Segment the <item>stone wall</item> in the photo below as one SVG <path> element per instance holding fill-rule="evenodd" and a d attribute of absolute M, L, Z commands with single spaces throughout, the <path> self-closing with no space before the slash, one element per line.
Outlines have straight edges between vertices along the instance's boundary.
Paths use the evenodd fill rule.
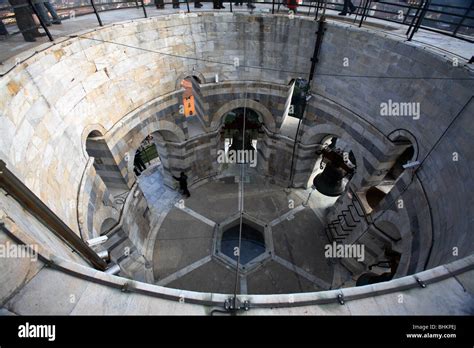
<path fill-rule="evenodd" d="M 216 127 L 223 111 L 241 104 L 245 95 L 263 116 L 269 132 L 259 153 L 264 160 L 263 168 L 283 181 L 288 177 L 292 151 L 292 141 L 277 135 L 281 124 L 288 83 L 295 76 L 307 76 L 314 47 L 316 23 L 311 20 L 275 16 L 222 13 L 197 14 L 164 16 L 109 26 L 68 39 L 34 55 L 0 79 L 0 155 L 15 174 L 76 232 L 80 232 L 79 224 L 87 209 L 84 205 L 98 200 L 88 193 L 78 203 L 78 193 L 89 158 L 86 149 L 86 140 L 91 131 L 100 131 L 128 187 L 132 187 L 135 180 L 132 170 L 134 151 L 147 134 L 157 131 L 163 140 L 161 150 L 167 172 L 189 171 L 192 181 L 215 172 Z M 359 170 L 351 184 L 362 191 L 379 182 L 402 149 L 388 136 L 399 129 L 409 130 L 417 141 L 420 159 L 424 159 L 472 94 L 473 82 L 460 79 L 474 75 L 462 65 L 456 67 L 438 53 L 365 30 L 332 23 L 327 27 L 312 89 L 314 95 L 300 134 L 295 163 L 295 185 L 304 183 L 316 160 L 314 152 L 321 136 L 335 133 L 353 144 Z M 459 257 L 471 254 L 473 242 L 468 216 L 473 188 L 469 175 L 472 171 L 472 126 L 467 120 L 470 105 L 419 171 L 421 184 L 402 194 L 410 201 L 410 194 L 427 196 L 430 206 L 417 223 L 421 226 L 433 226 L 434 244 L 430 266 L 453 260 L 451 249 L 459 244 Z M 176 91 L 181 79 L 192 74 L 201 80 L 203 118 L 209 125 L 200 136 L 191 136 L 188 121 L 179 113 L 180 93 Z M 421 102 L 421 116 L 418 121 L 408 117 L 380 117 L 380 103 L 390 100 L 404 102 Z M 406 75 L 442 78 L 435 80 L 387 77 Z M 417 215 L 422 203 L 415 200 L 409 215 Z M 159 52 L 198 58 L 202 60 L 176 58 Z M 460 153 L 460 161 L 452 162 L 452 152 Z M 99 230 L 98 222 L 93 222 L 92 230 Z M 90 219 L 83 221 L 90 231 Z M 348 58 L 349 66 L 343 66 L 344 58 Z M 340 74 L 367 77 L 341 77 Z M 418 233 L 414 224 L 410 233 Z M 216 73 L 220 82 L 213 83 Z M 131 48 L 138 45 L 148 50 Z"/>
<path fill-rule="evenodd" d="M 106 232 L 110 226 L 104 226 L 104 221 L 113 221 L 116 225 L 120 217 L 120 213 L 121 205 L 114 203 L 114 199 L 101 178 L 97 173 L 93 165 L 94 158 L 90 158 L 84 171 L 79 191 L 78 200 L 78 223 L 81 237 L 84 240 L 95 238 Z"/>

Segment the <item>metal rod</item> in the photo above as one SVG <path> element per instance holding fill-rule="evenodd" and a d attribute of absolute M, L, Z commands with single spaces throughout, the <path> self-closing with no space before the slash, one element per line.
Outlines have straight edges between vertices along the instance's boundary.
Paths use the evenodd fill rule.
<path fill-rule="evenodd" d="M 308 82 L 308 86 L 311 86 L 311 83 L 314 77 L 314 73 L 316 65 L 319 60 L 319 54 L 322 42 L 324 32 L 326 5 L 327 7 L 327 1 L 325 1 L 321 17 L 318 22 L 318 28 L 314 51 L 311 60 L 311 65 Z M 306 108 L 306 99 L 305 101 L 304 108 L 300 118 L 298 124 L 296 132 L 295 137 L 292 154 L 292 159 L 290 169 L 289 186 L 287 187 L 292 187 L 293 183 L 294 160 L 300 127 L 305 114 Z"/>
<path fill-rule="evenodd" d="M 356 10 L 354 19 L 352 23 L 354 24 L 358 21 L 357 20 L 360 10 L 363 8 L 361 6 L 357 6 L 357 9 Z M 362 4 L 362 0 L 361 0 L 361 4 Z"/>
<path fill-rule="evenodd" d="M 99 25 L 99 26 L 103 26 L 103 24 L 100 17 L 98 12 L 95 6 L 94 0 L 89 0 L 91 1 L 91 5 L 97 18 Z"/>
<path fill-rule="evenodd" d="M 2 188 L 30 213 L 40 221 L 57 236 L 60 238 L 74 250 L 87 260 L 96 268 L 100 270 L 105 270 L 107 266 L 106 262 L 100 258 L 94 250 L 93 250 L 73 231 L 48 207 L 21 181 L 8 169 L 4 161 L 0 160 L 0 187 Z"/>
<path fill-rule="evenodd" d="M 420 3 L 418 7 L 417 6 L 417 11 L 416 11 L 414 16 L 411 21 L 406 33 L 407 36 L 409 36 L 414 24 L 416 21 L 423 6 L 423 1 L 420 1 Z"/>
<path fill-rule="evenodd" d="M 371 0 L 366 0 L 365 3 L 364 7 L 362 11 L 361 18 L 359 23 L 359 27 L 361 27 L 366 17 L 367 12 L 368 14 L 368 9 L 371 3 Z"/>
<path fill-rule="evenodd" d="M 187 12 L 190 13 L 189 0 L 186 0 Z"/>
<path fill-rule="evenodd" d="M 305 207 L 308 206 L 310 198 L 315 189 L 313 184 L 310 192 L 305 202 L 306 203 L 301 204 Z"/>
<path fill-rule="evenodd" d="M 406 14 L 405 14 L 402 24 L 405 24 L 407 19 L 408 19 L 411 11 L 412 7 L 409 7 Z"/>
<path fill-rule="evenodd" d="M 241 247 L 242 227 L 243 223 L 244 201 L 244 175 L 245 163 L 241 163 L 240 182 L 239 188 L 241 200 L 240 201 L 239 210 L 240 214 L 239 225 L 239 229 L 238 248 L 236 273 L 235 282 L 234 292 L 233 305 L 234 309 L 237 309 L 237 297 L 239 277 L 239 269 L 241 253 Z M 242 154 L 245 149 L 246 110 L 247 100 L 247 86 L 246 86 L 244 102 L 243 126 L 242 145 Z"/>
<path fill-rule="evenodd" d="M 230 7 L 230 12 L 233 12 L 232 1 L 232 0 L 229 1 Z"/>
<path fill-rule="evenodd" d="M 323 37 L 325 28 L 324 29 L 325 21 L 325 17 L 324 12 L 323 14 L 318 22 L 318 30 L 316 33 L 317 37 L 316 38 L 315 48 L 314 49 L 313 56 L 311 59 L 311 65 L 309 77 L 309 85 L 313 79 L 314 75 L 315 67 L 319 59 L 319 54 L 321 47 Z"/>
<path fill-rule="evenodd" d="M 272 0 L 272 14 L 274 14 L 275 8 L 275 0 Z"/>
<path fill-rule="evenodd" d="M 144 14 L 144 17 L 147 18 L 148 18 L 146 10 L 144 3 L 144 2 L 145 1 L 141 0 L 141 6 L 143 10 Z"/>
<path fill-rule="evenodd" d="M 420 27 L 425 16 L 429 6 L 430 6 L 431 0 L 426 0 L 428 1 L 425 1 L 424 5 L 417 22 L 416 23 L 408 39 L 408 41 L 411 41 L 415 33 L 416 32 L 417 32 Z"/>
<path fill-rule="evenodd" d="M 41 25 L 48 37 L 50 41 L 54 41 L 53 37 L 52 36 L 42 18 L 34 6 L 32 2 L 32 0 L 28 0 L 28 2 L 33 12 L 37 17 Z"/>

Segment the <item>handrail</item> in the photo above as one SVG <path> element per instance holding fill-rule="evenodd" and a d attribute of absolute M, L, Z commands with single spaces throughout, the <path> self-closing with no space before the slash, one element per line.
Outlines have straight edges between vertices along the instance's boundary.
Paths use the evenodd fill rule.
<path fill-rule="evenodd" d="M 368 0 L 357 6 L 356 19 L 360 10 L 362 10 L 359 26 L 361 26 L 370 18 L 399 24 L 411 28 L 415 22 L 417 26 L 414 31 L 420 28 L 426 30 L 453 37 L 470 42 L 474 42 L 474 26 L 470 24 L 468 20 L 474 19 L 470 12 L 474 11 L 472 5 L 465 7 L 448 5 L 434 4 L 429 1 L 422 1 L 420 6 L 409 4 L 392 3 L 388 1 L 377 1 L 375 4 L 393 8 L 393 10 L 384 8 L 379 8 L 372 6 L 374 2 Z M 129 9 L 133 6 L 127 6 L 121 7 L 118 5 L 127 4 L 133 4 L 134 8 L 138 2 L 134 0 L 108 1 L 103 3 L 95 3 L 91 0 L 89 5 L 71 6 L 58 6 L 57 12 L 72 11 L 84 8 L 92 8 L 97 17 L 100 26 L 102 24 L 99 15 L 100 12 L 123 9 Z M 332 1 L 323 1 L 319 0 L 297 5 L 300 8 L 308 8 L 308 16 L 313 9 L 316 15 L 315 20 L 317 20 L 318 13 L 321 7 L 323 12 L 331 6 L 333 10 L 340 8 L 343 4 Z M 270 5 L 270 13 L 275 14 L 275 5 L 278 5 L 277 14 L 281 5 L 285 3 L 280 0 L 265 0 L 256 4 Z M 140 5 L 136 8 L 142 7 L 144 17 L 149 17 L 145 6 L 153 6 L 152 3 L 145 5 L 143 1 L 140 1 Z M 430 18 L 426 16 L 429 14 L 452 17 L 453 21 L 449 21 L 441 18 Z M 192 12 L 189 6 L 189 0 L 180 0 L 179 3 L 186 5 L 186 12 Z M 460 28 L 471 29 L 473 33 L 459 33 Z M 12 18 L 12 14 L 8 12 L 6 16 L 0 16 L 0 20 Z M 389 17 L 401 14 L 403 18 L 398 20 Z M 443 29 L 442 24 L 452 26 L 452 29 Z M 87 14 L 91 14 L 91 12 L 74 14 L 76 17 Z M 413 15 L 412 10 L 420 9 L 422 6 L 422 11 L 418 11 Z M 1 11 L 8 11 L 10 7 L 2 7 Z M 463 11 L 463 13 L 456 13 L 452 11 Z M 407 21 L 410 17 L 413 21 Z M 167 2 L 164 4 L 171 4 L 171 2 Z M 70 16 L 63 16 L 64 19 Z M 428 26 L 426 22 L 431 23 Z M 373 12 L 372 16 L 369 12 Z M 410 34 L 413 36 L 414 32 Z"/>
<path fill-rule="evenodd" d="M 249 309 L 264 308 L 287 308 L 303 306 L 334 304 L 340 303 L 338 295 L 342 294 L 345 302 L 393 293 L 413 289 L 424 289 L 420 286 L 419 279 L 426 285 L 435 284 L 442 281 L 473 270 L 474 266 L 474 254 L 462 259 L 421 272 L 388 281 L 367 286 L 344 288 L 314 292 L 261 295 L 247 295 L 243 294 L 237 295 L 237 299 L 250 301 Z M 82 279 L 109 287 L 132 293 L 184 303 L 208 306 L 222 306 L 229 294 L 199 292 L 165 287 L 132 280 L 96 271 L 82 265 L 69 261 L 57 256 L 48 255 L 40 245 L 38 254 L 47 262 L 51 262 L 51 267 L 77 278 Z"/>
<path fill-rule="evenodd" d="M 83 258 L 91 263 L 95 267 L 100 270 L 106 270 L 107 266 L 106 262 L 99 257 L 97 253 L 93 250 L 73 231 L 45 204 L 20 180 L 9 170 L 4 162 L 0 159 L 0 186 L 20 204 L 40 221 L 57 236 L 60 238 L 75 251 L 79 253 Z"/>

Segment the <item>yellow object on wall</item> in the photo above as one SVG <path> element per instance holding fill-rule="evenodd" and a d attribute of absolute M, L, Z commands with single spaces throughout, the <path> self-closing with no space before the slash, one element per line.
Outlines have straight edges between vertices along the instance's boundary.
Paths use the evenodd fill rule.
<path fill-rule="evenodd" d="M 195 115 L 195 108 L 194 97 L 195 96 L 191 95 L 188 97 L 183 96 L 184 113 L 186 117 Z"/>
<path fill-rule="evenodd" d="M 183 94 L 184 115 L 187 117 L 190 116 L 194 116 L 195 114 L 195 102 L 193 94 L 192 84 L 190 81 L 184 80 L 183 80 L 181 84 L 181 85 L 185 90 Z"/>

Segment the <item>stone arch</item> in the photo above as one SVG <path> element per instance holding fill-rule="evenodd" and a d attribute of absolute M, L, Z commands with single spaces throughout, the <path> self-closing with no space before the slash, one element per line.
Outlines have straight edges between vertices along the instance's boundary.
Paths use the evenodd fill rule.
<path fill-rule="evenodd" d="M 249 99 L 236 99 L 222 105 L 212 116 L 211 129 L 216 129 L 222 125 L 223 119 L 226 114 L 234 109 L 247 107 L 253 110 L 262 116 L 264 123 L 265 127 L 272 132 L 275 132 L 276 128 L 275 120 L 271 112 L 262 104 L 256 101 Z"/>
<path fill-rule="evenodd" d="M 109 206 L 103 205 L 95 208 L 93 216 L 92 227 L 93 225 L 92 231 L 88 230 L 89 238 L 95 238 L 105 234 L 118 225 L 120 218 L 120 214 L 118 210 Z"/>
<path fill-rule="evenodd" d="M 118 220 L 114 217 L 108 217 L 104 219 L 100 227 L 100 229 L 99 234 L 101 235 L 105 234 L 115 227 L 118 223 Z"/>
<path fill-rule="evenodd" d="M 116 162 L 111 150 L 105 138 L 101 132 L 97 130 L 92 130 L 87 136 L 85 143 L 85 150 L 88 157 L 93 158 L 93 165 L 97 174 L 105 185 L 109 192 L 127 191 L 128 188 L 124 178 L 122 177 L 120 169 Z"/>
<path fill-rule="evenodd" d="M 414 145 L 410 139 L 414 137 L 398 134 L 393 137 L 393 144 L 402 149 L 390 164 L 390 167 L 384 172 L 384 176 L 380 179 L 380 184 L 370 186 L 364 193 L 365 200 L 371 212 L 375 212 L 382 208 L 382 202 L 390 193 L 395 186 L 397 181 L 408 171 L 404 166 L 407 163 L 414 161 L 418 156 Z"/>
<path fill-rule="evenodd" d="M 398 278 L 407 275 L 412 252 L 412 235 L 410 230 L 399 228 L 397 222 L 401 220 L 399 214 L 393 211 L 386 211 L 381 219 L 376 221 L 374 224 L 377 228 L 377 229 L 382 231 L 386 234 L 395 239 L 398 237 L 399 241 L 392 242 L 392 248 L 401 253 L 401 258 L 396 272 L 393 278 Z"/>
<path fill-rule="evenodd" d="M 196 71 L 192 70 L 194 71 L 188 71 L 181 73 L 178 77 L 176 81 L 176 90 L 180 90 L 181 88 L 181 81 L 189 77 L 193 77 L 196 78 L 196 79 L 199 84 L 203 84 L 206 83 L 206 80 L 204 76 L 201 72 Z"/>
<path fill-rule="evenodd" d="M 363 163 L 362 148 L 358 142 L 354 141 L 353 137 L 349 134 L 342 128 L 336 125 L 332 124 L 320 124 L 311 127 L 304 132 L 301 138 L 301 143 L 307 146 L 316 145 L 320 145 L 323 141 L 323 140 L 329 136 L 334 136 L 343 140 L 350 145 L 352 151 L 355 157 L 357 166 L 362 166 Z M 358 175 L 359 171 L 357 171 L 355 175 Z"/>
<path fill-rule="evenodd" d="M 132 137 L 132 141 L 128 143 L 129 148 L 137 148 L 143 139 L 148 135 L 154 133 L 158 131 L 166 131 L 171 133 L 175 136 L 176 142 L 185 142 L 185 135 L 182 129 L 175 124 L 170 121 L 162 120 L 158 120 L 149 123 L 138 131 L 137 132 L 136 128 L 130 130 L 130 132 L 136 132 L 136 135 Z M 140 123 L 137 127 L 141 126 Z"/>
<path fill-rule="evenodd" d="M 81 141 L 82 151 L 85 159 L 87 160 L 89 159 L 89 155 L 86 148 L 87 140 L 90 134 L 94 132 L 97 132 L 101 134 L 101 136 L 106 135 L 107 131 L 103 125 L 99 124 L 93 124 L 86 126 L 83 130 L 81 136 Z"/>
<path fill-rule="evenodd" d="M 128 147 L 125 156 L 128 156 L 127 171 L 130 178 L 130 173 L 133 173 L 134 159 L 136 150 L 147 136 L 151 134 L 159 134 L 159 140 L 166 143 L 181 143 L 185 141 L 185 136 L 183 130 L 173 123 L 169 121 L 159 120 L 150 123 L 138 131 L 133 137 L 131 142 L 127 143 Z M 165 147 L 165 152 L 159 152 L 159 157 L 169 157 Z"/>
<path fill-rule="evenodd" d="M 405 129 L 398 129 L 388 134 L 388 138 L 394 143 L 401 140 L 405 141 L 409 141 L 413 147 L 414 153 L 414 157 L 413 155 L 412 161 L 416 161 L 418 159 L 419 155 L 419 145 L 416 137 L 409 131 Z"/>
<path fill-rule="evenodd" d="M 120 213 L 114 205 L 113 198 L 106 189 L 106 185 L 97 173 L 93 165 L 94 159 L 92 156 L 88 161 L 80 184 L 77 202 L 77 216 L 80 235 L 83 240 L 94 238 L 100 236 L 100 227 L 104 219 L 111 218 L 118 222 Z M 93 206 L 92 212 L 88 209 Z"/>

